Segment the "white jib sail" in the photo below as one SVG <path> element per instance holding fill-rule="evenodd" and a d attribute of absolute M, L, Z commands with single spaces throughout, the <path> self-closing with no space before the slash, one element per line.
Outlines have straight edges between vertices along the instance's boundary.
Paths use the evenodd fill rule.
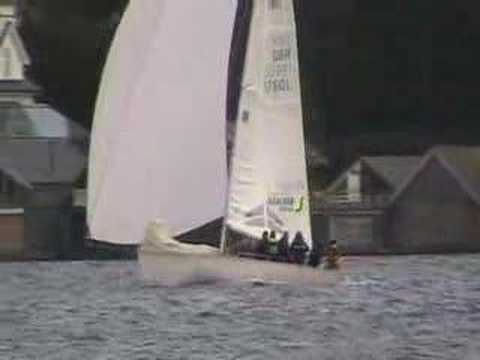
<path fill-rule="evenodd" d="M 297 231 L 301 232 L 311 248 L 311 232 L 301 99 L 296 31 L 293 4 L 293 0 L 255 0 L 253 6 L 249 42 L 247 48 L 237 122 L 230 180 L 226 227 L 249 236 L 259 238 L 264 230 L 288 231 L 291 239 Z"/>
<path fill-rule="evenodd" d="M 114 153 L 116 141 L 120 134 L 118 130 L 123 120 L 122 114 L 126 112 L 137 79 L 147 58 L 148 49 L 152 38 L 144 35 L 154 32 L 160 19 L 158 2 L 153 0 L 131 2 L 125 11 L 109 50 L 109 55 L 105 64 L 97 97 L 94 120 L 92 126 L 89 162 L 87 217 L 89 224 L 93 223 L 97 203 L 108 169 L 109 161 Z"/>
<path fill-rule="evenodd" d="M 118 31 L 105 68 L 95 114 L 90 160 L 88 192 L 88 223 L 91 237 L 97 240 L 120 244 L 138 244 L 143 240 L 147 224 L 155 219 L 167 223 L 175 236 L 205 224 L 223 215 L 226 183 L 225 110 L 228 59 L 235 8 L 233 1 L 209 0 L 208 4 L 197 0 L 143 0 L 131 2 Z"/>

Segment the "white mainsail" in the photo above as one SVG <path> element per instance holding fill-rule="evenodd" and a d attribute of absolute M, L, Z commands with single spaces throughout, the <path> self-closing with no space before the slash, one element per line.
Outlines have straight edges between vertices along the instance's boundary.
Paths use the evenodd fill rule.
<path fill-rule="evenodd" d="M 254 238 L 259 238 L 264 230 L 288 231 L 291 239 L 296 232 L 300 230 L 311 249 L 311 232 L 301 99 L 296 30 L 293 4 L 293 0 L 254 0 L 253 5 L 249 39 L 246 52 L 239 108 L 236 124 L 235 142 L 231 167 L 227 214 L 225 224 L 226 229 L 222 243 L 224 249 L 229 247 L 229 230 Z"/>
<path fill-rule="evenodd" d="M 228 58 L 235 11 L 235 2 L 223 0 L 209 0 L 208 4 L 197 0 L 143 0 L 131 2 L 117 33 L 105 68 L 96 108 L 91 147 L 88 192 L 88 224 L 92 239 L 118 244 L 138 244 L 143 240 L 148 223 L 159 219 L 169 225 L 174 235 L 181 234 L 223 216 L 227 178 L 226 172 L 225 111 Z"/>

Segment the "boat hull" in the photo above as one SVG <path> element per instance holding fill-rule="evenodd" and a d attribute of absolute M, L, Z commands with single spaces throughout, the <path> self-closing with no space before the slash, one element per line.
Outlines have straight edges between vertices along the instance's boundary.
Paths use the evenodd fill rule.
<path fill-rule="evenodd" d="M 125 245 L 115 244 L 99 241 L 92 239 L 87 238 L 85 241 L 85 258 L 93 260 L 136 260 L 138 257 L 138 245 Z"/>
<path fill-rule="evenodd" d="M 224 282 L 281 283 L 317 285 L 325 285 L 332 280 L 331 276 L 317 268 L 292 264 L 225 255 L 218 253 L 203 254 L 169 251 L 140 247 L 138 254 L 143 276 L 148 280 L 156 281 L 166 286 L 179 286 L 192 283 L 213 282 Z"/>
<path fill-rule="evenodd" d="M 145 279 L 154 281 L 166 286 L 178 286 L 195 283 L 216 282 L 248 282 L 265 283 L 280 282 L 296 284 L 325 284 L 328 280 L 327 272 L 323 272 L 318 269 L 307 266 L 251 258 L 224 254 L 216 247 L 203 244 L 196 244 L 182 242 L 175 238 L 166 224 L 161 221 L 157 220 L 150 223 L 147 228 L 145 238 L 138 250 L 138 259 Z"/>

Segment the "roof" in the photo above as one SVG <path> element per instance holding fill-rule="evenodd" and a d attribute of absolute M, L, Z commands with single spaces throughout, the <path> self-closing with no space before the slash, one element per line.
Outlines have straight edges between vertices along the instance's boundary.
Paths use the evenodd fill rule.
<path fill-rule="evenodd" d="M 48 106 L 44 105 L 25 107 L 15 103 L 0 103 L 0 170 L 25 187 L 31 188 L 38 184 L 65 183 L 74 183 L 86 167 L 86 152 L 83 146 L 88 141 L 88 132 L 80 126 Z"/>
<path fill-rule="evenodd" d="M 0 46 L 3 46 L 6 38 L 10 35 L 14 45 L 20 57 L 20 61 L 25 65 L 31 65 L 31 60 L 27 52 L 22 39 L 15 25 L 14 20 L 10 17 L 6 17 L 4 18 L 0 18 Z"/>
<path fill-rule="evenodd" d="M 3 161 L 5 162 L 0 162 L 0 171 L 6 174 L 10 177 L 15 180 L 15 182 L 19 184 L 28 189 L 32 189 L 32 184 L 21 175 L 16 169 L 12 167 L 12 164 L 8 161 Z"/>
<path fill-rule="evenodd" d="M 409 186 L 418 176 L 422 174 L 424 170 L 431 161 L 435 159 L 453 176 L 464 190 L 476 203 L 480 204 L 480 147 L 460 146 L 451 146 L 441 145 L 433 148 L 427 153 L 422 161 L 415 170 L 398 189 L 391 199 L 392 203 L 402 195 Z"/>
<path fill-rule="evenodd" d="M 419 156 L 379 156 L 377 157 L 363 157 L 359 160 L 367 166 L 396 190 L 405 180 L 415 169 L 423 158 Z"/>
<path fill-rule="evenodd" d="M 343 180 L 345 180 L 349 173 L 353 169 L 361 163 L 369 167 L 375 174 L 381 178 L 395 190 L 402 185 L 405 180 L 415 169 L 421 161 L 423 157 L 415 156 L 366 156 L 360 158 L 354 163 L 331 184 L 326 191 L 327 192 L 334 191 L 337 186 L 341 184 Z"/>
<path fill-rule="evenodd" d="M 1 29 L 0 30 L 0 46 L 3 46 L 5 42 L 7 36 L 12 26 L 12 21 L 6 21 L 2 19 L 0 22 Z"/>
<path fill-rule="evenodd" d="M 58 112 L 48 106 L 35 106 L 33 107 L 23 107 L 24 112 L 25 111 L 33 125 L 35 136 L 41 137 L 58 138 L 84 138 L 88 137 L 88 132 L 78 124 L 70 120 Z"/>
<path fill-rule="evenodd" d="M 79 125 L 48 106 L 44 105 L 27 107 L 18 105 L 13 103 L 9 103 L 2 105 L 0 104 L 0 136 L 15 137 L 65 138 L 84 139 L 88 137 L 88 132 Z"/>
<path fill-rule="evenodd" d="M 0 169 L 22 184 L 31 187 L 37 184 L 64 183 L 73 183 L 78 177 L 86 165 L 86 157 L 82 152 L 80 148 L 67 139 L 4 139 L 0 140 Z"/>
<path fill-rule="evenodd" d="M 0 93 L 37 93 L 41 91 L 40 87 L 30 81 L 26 80 L 0 80 Z"/>

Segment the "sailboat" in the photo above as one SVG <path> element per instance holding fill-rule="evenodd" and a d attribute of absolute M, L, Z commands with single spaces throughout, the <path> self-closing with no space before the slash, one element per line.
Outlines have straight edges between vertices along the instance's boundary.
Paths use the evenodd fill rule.
<path fill-rule="evenodd" d="M 144 0 L 130 3 L 120 25 L 105 68 L 96 108 L 91 146 L 88 203 L 88 224 L 91 236 L 97 241 L 121 245 L 138 245 L 139 260 L 147 276 L 174 283 L 199 274 L 225 278 L 318 281 L 318 272 L 306 267 L 238 256 L 260 239 L 266 228 L 284 234 L 300 233 L 312 249 L 295 22 L 292 0 L 264 0 L 244 1 L 210 0 L 208 6 L 196 0 Z M 220 238 L 220 247 L 181 241 L 205 235 L 210 238 Z"/>

